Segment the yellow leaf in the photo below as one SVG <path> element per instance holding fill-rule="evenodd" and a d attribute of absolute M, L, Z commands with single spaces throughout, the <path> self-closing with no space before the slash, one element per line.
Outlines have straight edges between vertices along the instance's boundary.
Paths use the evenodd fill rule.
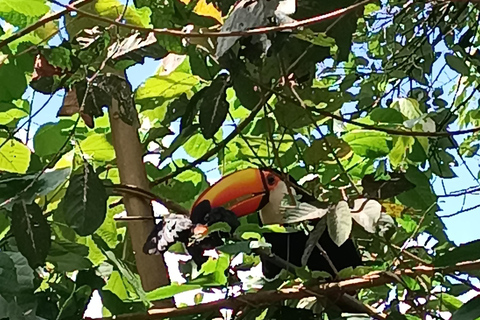
<path fill-rule="evenodd" d="M 223 24 L 222 13 L 212 4 L 214 3 L 207 3 L 206 0 L 199 0 L 193 11 L 195 13 L 202 16 L 212 17 L 220 23 Z M 181 2 L 185 4 L 189 4 L 192 0 L 180 0 Z"/>

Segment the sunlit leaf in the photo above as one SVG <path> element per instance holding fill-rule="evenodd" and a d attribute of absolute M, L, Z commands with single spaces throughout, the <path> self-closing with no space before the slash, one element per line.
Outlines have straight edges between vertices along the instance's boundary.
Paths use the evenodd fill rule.
<path fill-rule="evenodd" d="M 29 148 L 22 143 L 14 139 L 7 140 L 4 138 L 0 138 L 0 171 L 5 171 L 15 173 L 25 173 L 29 166 L 30 162 L 31 152 Z"/>

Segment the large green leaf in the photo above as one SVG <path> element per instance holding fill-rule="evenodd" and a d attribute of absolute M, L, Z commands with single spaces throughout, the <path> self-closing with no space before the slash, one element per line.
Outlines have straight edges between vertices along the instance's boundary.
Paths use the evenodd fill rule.
<path fill-rule="evenodd" d="M 30 162 L 31 152 L 29 148 L 22 143 L 14 139 L 11 139 L 7 142 L 5 138 L 0 138 L 0 171 L 5 171 L 15 173 L 25 173 L 29 166 Z"/>
<path fill-rule="evenodd" d="M 57 123 L 47 123 L 41 126 L 37 131 L 33 139 L 34 145 L 35 154 L 41 157 L 43 157 L 51 155 L 55 155 L 65 144 L 65 152 L 72 148 L 70 143 L 66 143 L 69 138 L 69 131 L 66 129 L 73 128 L 74 122 L 71 120 L 62 120 Z"/>
<path fill-rule="evenodd" d="M 278 101 L 275 106 L 274 113 L 279 125 L 286 128 L 295 129 L 303 127 L 307 125 L 312 124 L 312 117 L 306 109 L 297 104 L 286 101 Z"/>
<path fill-rule="evenodd" d="M 415 138 L 406 136 L 397 136 L 399 137 L 394 137 L 393 142 L 394 146 L 388 156 L 391 164 L 394 168 L 398 167 L 406 158 L 412 149 L 415 142 Z"/>
<path fill-rule="evenodd" d="M 476 240 L 465 244 L 462 244 L 442 254 L 441 252 L 434 261 L 435 266 L 441 267 L 450 266 L 463 261 L 471 261 L 475 260 L 480 259 L 480 240 Z"/>
<path fill-rule="evenodd" d="M 72 174 L 65 196 L 61 203 L 61 208 L 63 209 L 65 220 L 69 226 L 82 236 L 90 235 L 98 229 L 103 222 L 106 216 L 106 212 L 107 194 L 102 182 L 95 173 L 92 167 L 85 162 L 80 170 Z"/>
<path fill-rule="evenodd" d="M 108 161 L 115 159 L 115 151 L 110 141 L 108 136 L 104 134 L 92 134 L 85 139 L 80 142 L 81 151 L 90 156 L 94 160 L 103 162 Z"/>
<path fill-rule="evenodd" d="M 91 268 L 92 264 L 87 258 L 89 251 L 88 247 L 77 243 L 71 242 L 67 242 L 53 241 L 49 252 L 47 257 L 47 261 L 51 263 L 55 266 L 55 270 L 59 272 L 72 272 L 76 270 L 83 270 Z"/>
<path fill-rule="evenodd" d="M 371 158 L 376 158 L 386 156 L 390 151 L 392 147 L 392 138 L 385 133 L 376 131 L 368 130 L 353 130 L 342 136 L 343 140 L 347 142 L 355 153 L 361 156 Z"/>
<path fill-rule="evenodd" d="M 63 183 L 64 183 L 70 173 L 71 169 L 69 168 L 63 168 L 65 169 L 53 170 L 47 170 L 40 175 L 38 173 L 26 175 L 5 175 L 0 178 L 0 205 L 3 205 L 5 208 L 10 209 L 14 202 L 18 200 L 24 201 L 28 204 L 32 203 L 36 197 L 46 195 L 53 191 Z"/>
<path fill-rule="evenodd" d="M 397 199 L 403 204 L 409 207 L 424 210 L 431 210 L 436 208 L 435 204 L 437 199 L 432 189 L 428 178 L 425 173 L 420 171 L 415 167 L 409 165 L 405 176 L 407 180 L 414 184 L 416 187 L 412 189 L 397 195 Z"/>
<path fill-rule="evenodd" d="M 307 164 L 317 165 L 320 162 L 330 162 L 335 161 L 335 156 L 339 159 L 344 159 L 352 155 L 350 146 L 343 140 L 339 139 L 334 136 L 327 136 L 327 137 L 320 139 L 314 141 L 311 146 L 306 149 L 304 153 L 304 159 Z M 334 155 L 331 155 L 333 151 Z"/>
<path fill-rule="evenodd" d="M 226 91 L 229 86 L 229 80 L 227 75 L 221 75 L 214 80 L 209 87 L 204 89 L 202 98 L 197 103 L 197 107 L 200 111 L 199 120 L 203 136 L 207 139 L 211 139 L 220 128 L 225 120 L 228 112 L 229 104 L 226 99 Z"/>
<path fill-rule="evenodd" d="M 470 300 L 462 306 L 462 307 L 452 314 L 451 320 L 474 320 L 479 318 L 480 316 L 480 296 L 478 296 Z"/>
<path fill-rule="evenodd" d="M 2 84 L 0 87 L 0 101 L 5 102 L 10 102 L 13 100 L 21 98 L 27 86 L 26 78 L 24 72 L 17 66 L 12 63 L 7 64 L 0 65 L 0 83 Z"/>
<path fill-rule="evenodd" d="M 25 117 L 29 114 L 30 105 L 26 102 L 22 100 L 17 100 L 21 103 L 16 103 L 0 102 L 0 125 L 15 125 L 17 121 Z"/>
<path fill-rule="evenodd" d="M 0 278 L 0 291 L 3 294 L 13 294 L 18 292 L 18 283 L 16 273 L 15 265 L 13 261 L 10 257 L 6 252 L 0 251 L 0 274 L 2 275 Z"/>
<path fill-rule="evenodd" d="M 45 218 L 41 209 L 36 203 L 28 204 L 24 202 L 14 204 L 12 212 L 12 222 L 11 229 L 14 235 L 19 250 L 28 260 L 31 267 L 43 266 L 46 257 L 51 245 L 51 234 L 50 227 Z"/>
<path fill-rule="evenodd" d="M 46 4 L 44 0 L 18 0 L 14 1 L 4 0 L 0 0 L 0 17 L 6 21 L 12 24 L 20 27 L 24 27 L 36 21 L 41 16 L 47 13 L 49 9 L 48 5 Z"/>
<path fill-rule="evenodd" d="M 149 78 L 136 90 L 135 97 L 136 102 L 140 104 L 142 113 L 146 115 L 152 120 L 160 121 L 164 120 L 167 112 L 167 106 L 174 100 L 181 97 L 184 94 L 191 95 L 193 87 L 198 83 L 198 78 L 191 74 L 188 68 L 188 58 L 183 63 L 174 70 L 169 70 L 169 72 L 160 72 L 159 74 Z"/>
<path fill-rule="evenodd" d="M 467 77 L 470 73 L 470 68 L 466 65 L 465 60 L 452 54 L 448 53 L 445 55 L 445 59 L 449 67 L 456 71 L 462 75 Z"/>

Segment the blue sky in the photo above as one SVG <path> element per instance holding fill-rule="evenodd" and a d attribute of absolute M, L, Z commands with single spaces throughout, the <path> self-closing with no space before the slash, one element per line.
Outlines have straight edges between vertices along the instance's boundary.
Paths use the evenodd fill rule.
<path fill-rule="evenodd" d="M 480 238 L 480 233 L 477 228 L 480 223 L 480 207 L 443 220 L 447 228 L 447 236 L 458 244 L 474 240 Z M 437 194 L 444 194 L 444 189 L 448 192 L 450 192 L 471 187 L 479 186 L 478 182 L 474 179 L 468 171 L 466 165 L 470 168 L 474 175 L 478 176 L 479 166 L 478 157 L 470 158 L 466 158 L 464 165 L 456 154 L 453 154 L 460 165 L 452 170 L 457 174 L 457 178 L 449 179 L 443 179 L 437 178 L 433 180 L 433 185 L 434 189 Z M 63 92 L 57 92 L 47 105 L 32 119 L 31 134 L 35 132 L 42 124 L 49 122 L 54 122 L 58 121 L 56 115 L 62 103 L 63 97 Z M 442 210 L 438 215 L 446 215 L 454 213 L 464 208 L 473 207 L 480 204 L 480 197 L 473 195 L 454 197 L 442 198 L 439 203 Z M 159 65 L 159 61 L 155 61 L 151 59 L 147 59 L 143 65 L 137 65 L 128 69 L 127 75 L 130 82 L 134 88 L 138 87 L 143 81 L 154 74 Z M 209 171 L 209 180 L 216 180 L 219 176 L 218 170 L 209 170 L 216 168 L 216 161 L 212 161 L 199 166 L 202 170 Z M 32 114 L 38 110 L 48 100 L 48 96 L 36 92 L 33 103 Z M 440 83 L 447 83 L 457 76 L 456 72 L 447 67 L 439 77 Z M 174 156 L 180 158 L 184 158 L 190 160 L 195 160 L 180 150 Z M 447 93 L 442 97 L 450 103 L 452 95 Z M 25 93 L 25 98 L 30 99 L 32 95 L 32 91 L 30 90 Z M 52 39 L 51 44 L 58 43 L 58 36 L 56 39 Z M 229 134 L 231 127 L 225 130 L 224 134 Z M 53 10 L 59 10 L 58 6 L 54 5 Z M 443 65 L 443 61 L 438 61 L 437 65 Z M 179 129 L 174 126 L 173 129 L 177 133 Z M 461 141 L 459 136 L 456 141 Z"/>

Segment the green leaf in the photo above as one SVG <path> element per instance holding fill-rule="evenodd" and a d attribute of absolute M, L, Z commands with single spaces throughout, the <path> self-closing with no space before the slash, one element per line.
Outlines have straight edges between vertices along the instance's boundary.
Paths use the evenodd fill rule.
<path fill-rule="evenodd" d="M 97 230 L 103 222 L 106 216 L 106 210 L 107 194 L 102 182 L 95 173 L 92 167 L 85 162 L 81 169 L 70 176 L 70 183 L 68 187 L 64 198 L 60 204 L 64 212 L 66 223 L 81 236 L 86 236 L 91 234 Z"/>
<path fill-rule="evenodd" d="M 303 127 L 307 125 L 312 124 L 312 117 L 307 110 L 297 104 L 286 101 L 278 101 L 275 106 L 274 113 L 279 125 L 286 128 L 295 129 Z"/>
<path fill-rule="evenodd" d="M 470 300 L 462 306 L 462 307 L 452 314 L 451 320 L 474 320 L 480 317 L 480 296 L 476 296 L 476 297 Z"/>
<path fill-rule="evenodd" d="M 456 71 L 460 74 L 464 76 L 468 76 L 470 73 L 470 68 L 466 65 L 465 60 L 461 58 L 450 53 L 445 54 L 445 59 L 449 67 Z"/>
<path fill-rule="evenodd" d="M 61 241 L 53 241 L 49 252 L 47 257 L 47 261 L 51 263 L 55 266 L 55 270 L 59 272 L 72 272 L 76 270 L 85 270 L 91 268 L 92 264 L 87 257 L 89 253 L 88 247 L 77 243 Z"/>
<path fill-rule="evenodd" d="M 184 94 L 191 94 L 194 86 L 198 83 L 198 79 L 187 70 L 184 65 L 188 65 L 188 58 L 183 63 L 174 70 L 166 74 L 161 73 L 147 79 L 136 91 L 135 96 L 135 100 L 141 107 L 142 113 L 148 116 L 153 121 L 163 121 L 167 112 L 167 106 L 174 100 L 181 97 Z"/>
<path fill-rule="evenodd" d="M 212 82 L 210 86 L 202 90 L 203 94 L 197 103 L 197 107 L 200 111 L 199 120 L 203 136 L 207 139 L 211 139 L 220 128 L 225 120 L 228 112 L 229 104 L 226 99 L 226 91 L 229 86 L 229 80 L 227 75 L 220 75 L 214 80 Z"/>
<path fill-rule="evenodd" d="M 461 245 L 443 253 L 438 255 L 434 261 L 434 265 L 439 267 L 450 266 L 463 261 L 472 261 L 480 259 L 480 240 L 476 240 L 465 244 L 461 244 Z"/>
<path fill-rule="evenodd" d="M 22 200 L 29 204 L 33 202 L 36 197 L 46 195 L 53 191 L 63 183 L 64 183 L 70 173 L 70 167 L 58 170 L 47 170 L 39 176 L 38 173 L 26 175 L 7 175 L 1 178 L 0 179 L 0 205 L 3 205 L 6 209 L 10 209 L 13 204 L 16 200 Z"/>
<path fill-rule="evenodd" d="M 33 203 L 28 205 L 24 202 L 14 204 L 12 212 L 12 222 L 11 229 L 14 235 L 19 251 L 27 258 L 30 265 L 34 268 L 43 265 L 51 245 L 51 234 L 50 227 L 46 220 L 40 207 L 35 203 Z"/>
<path fill-rule="evenodd" d="M 418 101 L 414 99 L 410 98 L 400 98 L 392 103 L 389 107 L 400 112 L 405 118 L 410 120 L 415 119 L 421 118 L 423 114 L 424 113 L 420 110 L 420 106 Z"/>
<path fill-rule="evenodd" d="M 445 306 L 447 310 L 451 312 L 455 312 L 457 310 L 462 307 L 463 303 L 456 297 L 450 294 L 446 293 L 442 293 L 440 299 L 441 300 L 443 305 Z"/>
<path fill-rule="evenodd" d="M 45 14 L 49 11 L 48 5 L 46 5 L 44 0 L 18 0 L 14 1 L 4 0 L 0 0 L 0 16 L 6 21 L 16 26 L 24 27 L 36 21 L 40 17 Z"/>
<path fill-rule="evenodd" d="M 388 156 L 392 167 L 396 168 L 397 167 L 404 162 L 411 149 L 412 149 L 415 142 L 415 138 L 407 136 L 398 136 L 393 138 L 393 142 L 394 146 Z"/>
<path fill-rule="evenodd" d="M 240 253 L 249 254 L 251 253 L 250 242 L 251 241 L 239 241 L 241 242 L 230 243 L 232 244 L 227 244 L 217 247 L 216 249 L 220 251 L 228 254 L 233 255 Z"/>
<path fill-rule="evenodd" d="M 392 143 L 392 138 L 385 133 L 376 131 L 368 130 L 353 130 L 342 136 L 343 140 L 347 142 L 350 146 L 354 152 L 360 156 L 371 158 L 376 158 L 386 156 L 390 152 Z"/>
<path fill-rule="evenodd" d="M 148 7 L 136 8 L 133 6 L 128 6 L 126 10 L 123 8 L 125 7 L 120 1 L 116 0 L 98 0 L 95 4 L 95 8 L 98 13 L 102 16 L 109 17 L 113 19 L 118 18 L 121 13 L 124 12 L 123 17 L 128 23 L 143 27 L 150 27 L 150 19 L 151 11 Z"/>
<path fill-rule="evenodd" d="M 200 289 L 203 287 L 197 284 L 182 284 L 172 283 L 170 285 L 158 288 L 152 291 L 147 292 L 146 296 L 148 300 L 152 301 L 165 299 L 170 298 L 179 293 Z"/>
<path fill-rule="evenodd" d="M 119 271 L 122 276 L 131 286 L 134 291 L 143 302 L 147 302 L 145 291 L 143 289 L 140 278 L 138 274 L 133 273 L 123 260 L 119 259 L 116 255 L 101 238 L 97 235 L 93 235 L 92 237 L 95 243 L 102 252 L 107 258 L 110 263 Z"/>
<path fill-rule="evenodd" d="M 25 173 L 29 166 L 30 162 L 31 152 L 29 148 L 22 143 L 14 139 L 11 139 L 7 142 L 5 138 L 0 138 L 0 171 L 5 171 L 15 173 Z"/>
<path fill-rule="evenodd" d="M 103 162 L 107 161 L 111 161 L 115 159 L 115 151 L 107 135 L 103 134 L 93 134 L 88 136 L 85 140 L 81 141 L 79 145 L 82 152 L 90 156 L 94 160 Z"/>
<path fill-rule="evenodd" d="M 214 232 L 224 232 L 229 233 L 231 230 L 231 228 L 229 224 L 225 222 L 217 222 L 210 226 L 208 226 L 208 234 L 210 234 Z"/>
<path fill-rule="evenodd" d="M 28 291 L 34 289 L 34 279 L 35 281 L 34 270 L 30 266 L 26 257 L 19 252 L 14 252 L 6 251 L 5 253 L 9 256 L 15 265 L 17 282 L 18 282 L 18 291 Z"/>
<path fill-rule="evenodd" d="M 13 294 L 19 291 L 15 265 L 13 261 L 7 253 L 3 251 L 0 251 L 0 275 L 1 273 L 0 282 L 0 291 L 3 294 Z"/>
<path fill-rule="evenodd" d="M 420 171 L 415 167 L 409 165 L 405 176 L 407 180 L 414 184 L 416 187 L 412 189 L 397 195 L 397 199 L 404 205 L 410 207 L 423 210 L 432 210 L 436 209 L 435 203 L 437 202 L 436 196 L 433 192 L 428 178 L 424 173 Z"/>
<path fill-rule="evenodd" d="M 69 138 L 69 133 L 67 129 L 72 128 L 75 122 L 71 120 L 62 120 L 57 123 L 47 123 L 42 125 L 37 131 L 33 139 L 35 154 L 41 157 L 45 157 L 51 155 L 55 155 L 61 148 L 66 142 Z M 65 151 L 71 150 L 71 144 L 67 142 Z"/>
<path fill-rule="evenodd" d="M 0 67 L 0 83 L 3 83 L 0 87 L 0 101 L 5 102 L 10 102 L 13 100 L 20 99 L 25 91 L 27 87 L 27 83 L 24 72 L 18 67 L 12 63 L 2 64 Z"/>
<path fill-rule="evenodd" d="M 328 37 L 326 33 L 322 32 L 318 33 L 313 32 L 311 29 L 305 29 L 295 34 L 295 38 L 296 37 L 302 40 L 312 43 L 312 44 L 324 47 L 333 47 L 336 43 L 334 38 Z"/>
<path fill-rule="evenodd" d="M 352 155 L 352 150 L 348 144 L 343 140 L 339 139 L 334 136 L 326 136 L 325 138 L 319 139 L 314 141 L 311 146 L 306 149 L 304 153 L 304 159 L 307 164 L 316 165 L 322 162 L 329 162 L 336 161 L 331 151 L 333 151 L 338 159 L 343 159 Z"/>
<path fill-rule="evenodd" d="M 209 81 L 213 79 L 217 74 L 221 70 L 217 63 L 212 60 L 208 54 L 206 54 L 204 50 L 199 50 L 198 47 L 192 46 L 188 46 L 188 52 L 191 69 L 193 74 L 199 76 L 205 80 Z"/>
<path fill-rule="evenodd" d="M 402 115 L 398 110 L 389 108 L 375 108 L 370 114 L 369 116 L 371 120 L 380 123 L 388 123 L 399 124 L 403 123 L 404 119 Z"/>
<path fill-rule="evenodd" d="M 337 246 L 341 246 L 349 237 L 353 226 L 352 217 L 348 203 L 344 201 L 340 201 L 336 206 L 335 210 L 330 210 L 327 214 L 327 226 L 330 237 Z"/>
<path fill-rule="evenodd" d="M 456 177 L 456 175 L 451 168 L 451 166 L 456 164 L 455 158 L 451 155 L 445 151 L 440 150 L 434 153 L 433 153 L 429 160 L 432 172 L 438 176 L 444 178 L 452 178 Z"/>
<path fill-rule="evenodd" d="M 211 140 L 206 140 L 202 134 L 198 133 L 197 133 L 187 140 L 187 142 L 183 144 L 183 147 L 186 153 L 190 156 L 194 158 L 198 158 L 200 157 L 207 152 L 209 148 L 213 145 L 213 141 Z"/>
<path fill-rule="evenodd" d="M 28 116 L 30 107 L 28 103 L 24 103 L 24 100 L 17 100 L 21 102 L 16 104 L 4 102 L 0 102 L 0 125 L 16 125 L 17 121 L 27 116 Z"/>

